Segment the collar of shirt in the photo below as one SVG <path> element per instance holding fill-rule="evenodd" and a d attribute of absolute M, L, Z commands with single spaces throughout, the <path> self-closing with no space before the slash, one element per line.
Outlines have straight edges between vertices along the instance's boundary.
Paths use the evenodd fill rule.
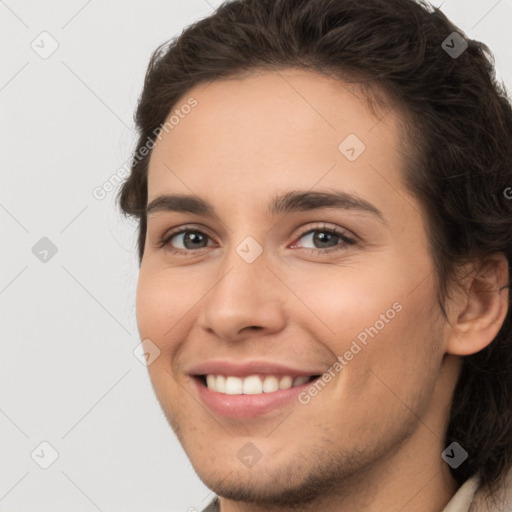
<path fill-rule="evenodd" d="M 475 475 L 462 484 L 441 512 L 469 512 L 475 494 L 479 484 L 479 479 L 477 475 Z"/>

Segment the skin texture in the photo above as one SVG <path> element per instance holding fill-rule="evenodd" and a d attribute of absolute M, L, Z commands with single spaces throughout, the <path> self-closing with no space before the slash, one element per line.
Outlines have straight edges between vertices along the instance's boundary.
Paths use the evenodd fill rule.
<path fill-rule="evenodd" d="M 308 71 L 290 69 L 254 73 L 243 78 L 197 85 L 183 99 L 193 96 L 199 104 L 155 145 L 149 166 L 148 203 L 162 193 L 194 194 L 213 204 L 217 218 L 182 212 L 158 212 L 148 217 L 148 230 L 137 290 L 137 318 L 141 339 L 150 339 L 162 352 L 148 368 L 153 387 L 168 420 L 202 481 L 221 497 L 221 511 L 305 510 L 439 512 L 458 488 L 441 456 L 453 390 L 460 370 L 461 356 L 479 351 L 492 341 L 506 316 L 507 291 L 495 291 L 507 280 L 505 260 L 498 255 L 484 264 L 468 263 L 464 289 L 455 293 L 447 305 L 451 325 L 444 321 L 436 303 L 432 262 L 428 252 L 424 217 L 417 201 L 403 186 L 399 115 L 392 110 L 379 121 L 364 102 L 340 82 Z M 269 360 L 300 368 L 328 370 L 364 329 L 372 326 L 397 302 L 402 308 L 307 405 L 294 402 L 253 419 L 226 419 L 205 408 L 187 372 L 193 365 L 216 358 L 234 361 Z M 367 200 L 382 212 L 386 224 L 367 212 L 329 208 L 268 216 L 267 204 L 274 195 L 294 190 L 333 191 L 344 190 Z M 325 223 L 357 241 L 351 246 L 334 237 L 335 251 L 328 252 L 305 234 Z M 186 224 L 207 235 L 203 244 L 185 246 L 183 235 L 178 235 L 165 247 L 157 247 L 166 234 Z M 352 162 L 337 148 L 348 134 L 356 134 L 367 148 Z M 248 264 L 236 251 L 237 246 L 250 235 L 264 250 L 254 262 Z M 246 467 L 236 455 L 248 441 L 254 444 L 262 456 L 253 467 Z M 189 253 L 173 254 L 172 247 Z"/>

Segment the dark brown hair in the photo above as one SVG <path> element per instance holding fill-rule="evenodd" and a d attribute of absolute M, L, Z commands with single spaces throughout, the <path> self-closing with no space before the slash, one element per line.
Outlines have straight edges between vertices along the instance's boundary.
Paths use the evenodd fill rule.
<path fill-rule="evenodd" d="M 471 40 L 440 11 L 419 0 L 237 0 L 223 3 L 211 16 L 192 24 L 182 34 L 157 48 L 150 61 L 135 118 L 140 137 L 134 155 L 156 137 L 171 111 L 192 87 L 200 83 L 240 76 L 256 69 L 281 69 L 292 67 L 330 74 L 342 81 L 361 84 L 367 101 L 379 91 L 403 110 L 408 129 L 406 138 L 411 149 L 407 156 L 403 180 L 419 202 L 426 218 L 430 251 L 434 266 L 440 308 L 446 318 L 444 304 L 461 263 L 493 253 L 504 253 L 508 261 L 509 277 L 512 258 L 512 201 L 506 192 L 512 185 L 512 109 L 505 88 L 496 81 L 493 56 L 483 43 Z M 470 455 L 452 474 L 460 485 L 478 471 L 482 485 L 492 494 L 512 463 L 512 314 L 509 301 L 508 314 L 497 336 L 487 347 L 475 354 L 463 357 L 462 369 L 454 394 L 444 446 L 456 440 Z M 133 215 L 139 219 L 139 263 L 143 257 L 146 232 L 147 179 L 149 155 L 134 158 L 130 174 L 119 191 L 118 200 L 125 215 Z M 456 44 L 467 42 L 467 47 L 459 56 L 448 53 L 445 41 L 454 47 L 453 31 L 463 37 Z"/>

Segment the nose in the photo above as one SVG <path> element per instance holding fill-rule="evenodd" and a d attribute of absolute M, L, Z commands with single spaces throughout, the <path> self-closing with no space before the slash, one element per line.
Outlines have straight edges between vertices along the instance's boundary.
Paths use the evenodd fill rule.
<path fill-rule="evenodd" d="M 218 338 L 228 341 L 239 341 L 257 336 L 263 336 L 280 331 L 285 325 L 285 315 L 283 303 L 285 293 L 283 285 L 270 269 L 264 252 L 255 260 L 250 263 L 246 261 L 234 250 L 219 265 L 215 280 L 210 290 L 201 303 L 202 305 L 198 320 L 203 329 L 207 330 L 210 334 L 214 333 Z"/>

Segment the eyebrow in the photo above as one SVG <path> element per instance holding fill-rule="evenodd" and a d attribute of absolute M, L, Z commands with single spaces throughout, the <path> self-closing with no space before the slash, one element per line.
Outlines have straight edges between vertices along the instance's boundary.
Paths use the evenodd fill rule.
<path fill-rule="evenodd" d="M 364 213 L 370 213 L 387 226 L 387 223 L 381 211 L 372 204 L 362 198 L 344 191 L 323 192 L 301 191 L 291 191 L 282 195 L 274 196 L 269 203 L 267 212 L 271 215 L 328 208 L 347 210 L 354 210 Z M 146 216 L 164 211 L 187 212 L 210 217 L 217 217 L 214 207 L 208 202 L 194 195 L 174 194 L 165 194 L 157 197 L 146 206 Z"/>

